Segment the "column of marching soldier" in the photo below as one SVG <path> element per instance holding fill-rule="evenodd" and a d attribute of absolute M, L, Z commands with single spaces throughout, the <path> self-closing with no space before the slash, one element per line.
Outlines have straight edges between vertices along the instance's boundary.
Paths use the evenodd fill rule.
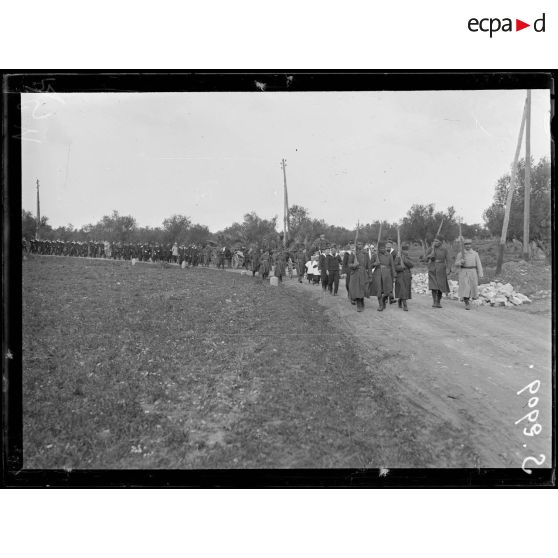
<path fill-rule="evenodd" d="M 192 244 L 187 246 L 175 244 L 149 243 L 134 243 L 99 241 L 75 241 L 23 239 L 23 252 L 42 255 L 66 256 L 100 258 L 120 260 L 131 260 L 176 263 L 180 264 L 184 261 L 191 265 L 209 265 L 213 256 L 211 247 Z"/>
<path fill-rule="evenodd" d="M 371 244 L 365 245 L 361 242 L 346 246 L 342 258 L 334 245 L 330 245 L 323 234 L 314 244 L 315 251 L 307 261 L 307 251 L 301 250 L 295 257 L 300 283 L 305 271 L 308 282 L 316 285 L 321 283 L 323 291 L 328 291 L 334 296 L 338 295 L 339 273 L 344 274 L 348 299 L 358 312 L 364 311 L 364 298 L 376 297 L 378 301 L 377 311 L 385 311 L 389 304 L 398 303 L 399 308 L 408 312 L 408 302 L 412 297 L 412 269 L 416 263 L 409 256 L 409 244 L 404 242 L 395 250 L 393 240 L 380 241 L 377 247 Z M 423 258 L 428 270 L 428 287 L 432 294 L 433 308 L 442 308 L 441 301 L 443 294 L 450 292 L 448 277 L 454 264 L 459 276 L 459 298 L 463 300 L 466 311 L 471 309 L 470 301 L 478 298 L 478 287 L 479 279 L 483 278 L 483 270 L 478 253 L 472 249 L 472 242 L 469 238 L 462 241 L 462 246 L 453 263 L 450 257 L 449 249 L 443 245 L 443 238 L 438 234 Z"/>
<path fill-rule="evenodd" d="M 347 296 L 358 312 L 364 311 L 364 298 L 376 297 L 378 301 L 378 311 L 383 311 L 391 304 L 397 302 L 399 308 L 408 312 L 408 301 L 411 297 L 412 272 L 415 262 L 408 256 L 409 244 L 404 242 L 396 251 L 393 241 L 379 242 L 377 247 L 359 242 L 339 252 L 337 246 L 328 242 L 323 234 L 308 249 L 301 245 L 290 250 L 274 249 L 231 250 L 228 246 L 217 248 L 213 246 L 192 244 L 188 246 L 175 244 L 45 240 L 23 240 L 23 253 L 28 254 L 105 258 L 119 260 L 158 261 L 192 266 L 216 264 L 217 268 L 231 267 L 231 261 L 235 259 L 235 267 L 243 267 L 265 280 L 272 272 L 281 282 L 284 276 L 291 276 L 294 269 L 300 283 L 305 276 L 309 284 L 321 285 L 323 290 L 337 297 L 340 277 L 345 276 Z M 437 236 L 424 257 L 428 270 L 428 288 L 432 291 L 433 308 L 441 308 L 442 295 L 450 291 L 448 277 L 452 266 L 449 251 L 442 243 L 443 237 Z M 472 250 L 472 240 L 466 239 L 455 260 L 455 266 L 459 272 L 459 298 L 465 302 L 465 309 L 470 310 L 470 300 L 478 298 L 478 280 L 483 277 L 483 270 L 478 253 Z"/>

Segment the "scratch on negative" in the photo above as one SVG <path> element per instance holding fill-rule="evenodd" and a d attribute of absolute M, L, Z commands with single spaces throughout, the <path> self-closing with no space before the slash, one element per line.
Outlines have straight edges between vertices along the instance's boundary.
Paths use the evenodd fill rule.
<path fill-rule="evenodd" d="M 471 111 L 471 115 L 475 121 L 476 128 L 478 128 L 486 135 L 490 137 L 491 137 L 491 135 L 480 123 L 476 116 Z"/>
<path fill-rule="evenodd" d="M 265 91 L 266 87 L 266 84 L 262 82 L 256 81 L 255 82 L 256 87 L 262 91 Z"/>
<path fill-rule="evenodd" d="M 381 477 L 385 477 L 387 476 L 389 472 L 389 468 L 380 468 L 379 476 Z"/>

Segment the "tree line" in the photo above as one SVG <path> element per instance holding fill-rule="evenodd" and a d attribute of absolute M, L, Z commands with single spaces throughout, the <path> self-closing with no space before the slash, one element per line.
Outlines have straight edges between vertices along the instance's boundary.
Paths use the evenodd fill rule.
<path fill-rule="evenodd" d="M 47 216 L 41 219 L 40 236 L 45 239 L 70 241 L 107 240 L 114 242 L 134 242 L 194 244 L 203 244 L 210 240 L 220 245 L 273 248 L 283 245 L 283 233 L 277 231 L 278 217 L 265 219 L 252 212 L 245 214 L 242 221 L 234 223 L 220 231 L 212 233 L 207 226 L 192 222 L 190 218 L 181 214 L 176 214 L 164 219 L 160 227 L 140 227 L 133 215 L 122 215 L 114 210 L 111 215 L 104 216 L 97 223 L 86 225 L 78 229 L 70 225 L 53 228 L 49 225 Z M 363 241 L 376 243 L 381 229 L 382 239 L 390 238 L 396 240 L 399 225 L 401 239 L 420 244 L 425 248 L 433 239 L 442 223 L 441 234 L 450 243 L 459 237 L 459 218 L 454 207 L 449 207 L 445 210 L 436 210 L 435 204 L 413 204 L 399 223 L 376 220 L 358 225 L 358 238 Z M 551 220 L 550 161 L 543 157 L 536 165 L 531 164 L 531 215 L 530 240 L 535 240 L 548 254 L 551 238 Z M 307 209 L 297 204 L 289 208 L 288 218 L 289 228 L 288 245 L 310 245 L 319 235 L 324 234 L 329 241 L 341 246 L 354 242 L 357 232 L 357 225 L 352 229 L 326 223 L 323 219 L 312 217 Z M 477 240 L 500 236 L 507 194 L 511 179 L 508 172 L 500 178 L 495 186 L 493 202 L 483 213 L 484 224 L 461 223 L 462 235 Z M 518 185 L 513 196 L 508 235 L 509 239 L 522 240 L 525 166 L 525 159 L 518 162 Z M 31 212 L 22 210 L 22 235 L 29 239 L 34 238 L 36 231 L 36 221 Z"/>
<path fill-rule="evenodd" d="M 542 157 L 536 165 L 531 158 L 530 189 L 530 222 L 528 242 L 534 241 L 549 257 L 551 249 L 552 230 L 551 199 L 551 165 L 548 158 Z M 483 218 L 486 227 L 493 236 L 500 236 L 504 218 L 506 201 L 511 183 L 511 173 L 507 173 L 498 180 L 496 185 L 492 204 L 484 211 Z M 523 228 L 525 193 L 525 159 L 520 159 L 517 166 L 517 185 L 513 194 L 507 236 L 509 240 L 516 239 L 523 242 Z"/>

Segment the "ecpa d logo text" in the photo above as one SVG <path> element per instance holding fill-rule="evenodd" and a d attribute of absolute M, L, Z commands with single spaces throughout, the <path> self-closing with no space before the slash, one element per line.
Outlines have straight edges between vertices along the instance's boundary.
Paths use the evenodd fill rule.
<path fill-rule="evenodd" d="M 519 19 L 515 18 L 515 30 L 513 26 L 512 18 L 471 18 L 468 22 L 468 29 L 472 32 L 488 32 L 490 39 L 496 32 L 507 32 L 520 31 L 529 27 L 532 25 Z M 535 20 L 532 26 L 535 32 L 545 32 L 545 13 L 543 13 L 541 17 Z"/>

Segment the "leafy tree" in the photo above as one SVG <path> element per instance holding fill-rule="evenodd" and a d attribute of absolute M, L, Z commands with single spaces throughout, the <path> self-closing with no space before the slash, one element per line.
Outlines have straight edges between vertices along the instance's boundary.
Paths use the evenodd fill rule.
<path fill-rule="evenodd" d="M 408 211 L 406 215 L 403 219 L 400 231 L 402 240 L 409 240 L 415 242 L 420 242 L 424 250 L 432 242 L 441 224 L 440 234 L 445 240 L 450 243 L 458 237 L 459 231 L 455 207 L 451 206 L 444 211 L 436 211 L 433 203 L 425 205 L 419 204 L 414 204 Z"/>
<path fill-rule="evenodd" d="M 239 243 L 243 245 L 246 241 L 244 230 L 241 223 L 235 222 L 233 224 L 226 228 L 218 234 L 218 237 L 220 244 L 227 245 L 231 245 Z"/>
<path fill-rule="evenodd" d="M 289 228 L 293 237 L 298 231 L 302 227 L 310 221 L 309 213 L 307 209 L 301 206 L 296 205 L 292 205 L 289 209 L 288 220 L 289 218 Z"/>
<path fill-rule="evenodd" d="M 230 245 L 239 244 L 249 247 L 254 246 L 261 246 L 265 248 L 270 248 L 278 245 L 276 228 L 277 220 L 277 215 L 271 219 L 262 219 L 254 212 L 244 214 L 244 218 L 242 223 L 236 222 L 217 234 L 218 241 L 222 244 L 226 244 Z"/>
<path fill-rule="evenodd" d="M 162 243 L 166 234 L 164 230 L 159 227 L 141 227 L 136 230 L 134 236 L 134 241 L 141 243 Z"/>
<path fill-rule="evenodd" d="M 401 230 L 402 237 L 407 240 L 418 242 L 422 244 L 424 250 L 426 250 L 427 242 L 431 240 L 436 231 L 435 226 L 435 209 L 433 203 L 427 205 L 417 204 L 412 205 L 403 219 Z"/>
<path fill-rule="evenodd" d="M 465 238 L 478 239 L 487 239 L 491 237 L 491 233 L 487 228 L 480 224 L 472 224 L 462 223 L 462 233 Z"/>
<path fill-rule="evenodd" d="M 353 241 L 355 237 L 355 232 L 340 226 L 329 225 L 325 234 L 327 239 L 334 243 L 339 247 L 343 247 Z"/>
<path fill-rule="evenodd" d="M 367 243 L 377 244 L 380 231 L 380 224 L 381 226 L 381 240 L 385 240 L 389 238 L 393 240 L 397 240 L 397 224 L 376 220 L 371 223 L 361 224 L 359 228 L 359 233 L 358 240 Z M 354 242 L 354 234 L 352 240 Z"/>
<path fill-rule="evenodd" d="M 192 244 L 200 245 L 204 244 L 209 239 L 211 235 L 209 230 L 207 226 L 198 224 L 193 224 L 189 229 L 187 235 L 187 241 L 189 244 L 194 243 Z"/>
<path fill-rule="evenodd" d="M 277 223 L 277 215 L 271 219 L 263 219 L 257 216 L 255 212 L 245 214 L 242 226 L 244 232 L 245 242 L 246 245 L 255 245 L 259 243 L 261 238 L 268 241 L 276 237 L 277 233 L 276 229 Z"/>
<path fill-rule="evenodd" d="M 76 238 L 78 232 L 71 223 L 66 226 L 61 226 L 54 229 L 54 234 L 55 238 L 64 241 L 70 241 Z M 83 230 L 85 227 L 83 227 L 82 232 Z"/>
<path fill-rule="evenodd" d="M 177 242 L 180 243 L 184 243 L 188 241 L 188 236 L 191 225 L 191 221 L 188 216 L 180 215 L 173 215 L 163 221 L 163 239 L 159 240 L 169 243 Z"/>
<path fill-rule="evenodd" d="M 35 218 L 30 211 L 22 210 L 22 236 L 27 239 L 31 240 L 31 239 L 35 238 L 36 230 L 37 230 Z"/>
<path fill-rule="evenodd" d="M 551 244 L 551 183 L 550 176 L 551 168 L 549 159 L 543 156 L 536 165 L 531 161 L 531 173 L 530 220 L 529 242 L 533 241 L 544 250 L 548 258 L 550 254 Z M 484 211 L 483 216 L 486 226 L 495 237 L 501 235 L 507 197 L 511 182 L 511 176 L 509 172 L 497 180 L 492 204 Z M 517 172 L 517 185 L 513 194 L 507 235 L 507 239 L 517 238 L 523 241 L 523 221 L 525 190 L 525 159 L 518 161 Z"/>
<path fill-rule="evenodd" d="M 132 240 L 137 227 L 135 218 L 130 215 L 124 216 L 119 214 L 115 209 L 111 215 L 106 215 L 99 221 L 95 224 L 89 224 L 84 226 L 78 231 L 74 231 L 73 238 L 77 240 L 104 240 L 128 242 Z"/>
<path fill-rule="evenodd" d="M 22 210 L 22 236 L 30 240 L 36 238 L 37 228 L 37 220 L 30 211 Z M 40 220 L 39 237 L 43 239 L 51 239 L 53 235 L 52 227 L 48 223 L 48 217 L 43 215 Z"/>

